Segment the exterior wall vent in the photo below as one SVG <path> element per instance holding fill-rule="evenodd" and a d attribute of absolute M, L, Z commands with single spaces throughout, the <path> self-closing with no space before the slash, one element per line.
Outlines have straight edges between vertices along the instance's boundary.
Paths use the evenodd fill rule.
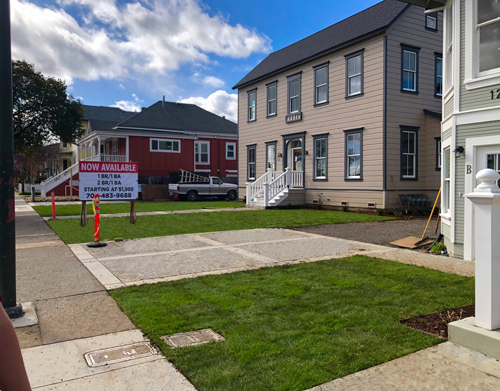
<path fill-rule="evenodd" d="M 346 201 L 340 203 L 342 204 L 340 205 L 344 206 L 348 206 L 348 202 L 344 202 Z"/>
<path fill-rule="evenodd" d="M 375 208 L 376 206 L 376 204 L 374 203 L 368 203 L 368 207 Z"/>

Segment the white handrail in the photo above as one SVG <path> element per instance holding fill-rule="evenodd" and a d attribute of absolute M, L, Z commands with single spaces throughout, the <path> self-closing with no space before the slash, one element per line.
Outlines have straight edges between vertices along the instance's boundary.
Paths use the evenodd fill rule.
<path fill-rule="evenodd" d="M 46 192 L 54 188 L 68 179 L 71 175 L 78 173 L 79 167 L 79 163 L 77 163 L 58 174 L 54 176 L 49 178 L 41 183 L 42 189 L 41 188 L 42 197 L 46 197 Z"/>
<path fill-rule="evenodd" d="M 269 170 L 256 180 L 255 182 L 246 184 L 247 205 L 257 201 L 260 199 L 264 201 L 264 206 L 269 206 L 269 202 L 284 192 L 285 189 L 290 188 L 303 188 L 304 176 L 302 171 L 297 171 L 286 168 L 286 172 L 280 172 Z"/>
<path fill-rule="evenodd" d="M 269 170 L 260 177 L 255 181 L 247 186 L 247 205 L 258 197 L 264 193 L 264 184 L 272 181 L 276 175 L 276 171 Z"/>

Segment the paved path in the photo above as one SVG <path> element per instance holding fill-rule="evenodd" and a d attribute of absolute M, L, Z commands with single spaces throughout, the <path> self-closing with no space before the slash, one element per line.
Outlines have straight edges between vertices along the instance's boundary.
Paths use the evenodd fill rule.
<path fill-rule="evenodd" d="M 35 390 L 112 390 L 143 390 L 196 391 L 186 378 L 159 354 L 97 367 L 89 367 L 84 357 L 85 353 L 148 341 L 130 322 L 105 291 L 120 286 L 157 282 L 266 267 L 362 254 L 469 276 L 474 274 L 474 263 L 369 244 L 284 229 L 264 229 L 152 238 L 109 243 L 107 247 L 94 249 L 81 245 L 65 246 L 39 216 L 19 197 L 16 201 L 16 238 L 18 278 L 18 299 L 22 302 L 33 302 L 39 324 L 17 329 L 30 379 Z M 500 390 L 500 362 L 447 342 L 442 344 L 316 387 L 309 391 L 378 390 Z"/>

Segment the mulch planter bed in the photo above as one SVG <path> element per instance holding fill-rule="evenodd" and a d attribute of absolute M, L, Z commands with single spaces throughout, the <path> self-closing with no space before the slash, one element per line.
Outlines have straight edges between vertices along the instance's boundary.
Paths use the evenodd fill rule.
<path fill-rule="evenodd" d="M 448 323 L 474 316 L 475 312 L 475 305 L 469 305 L 467 306 L 460 307 L 450 310 L 446 310 L 427 314 L 405 319 L 401 319 L 400 323 L 412 328 L 416 329 L 431 335 L 437 336 L 441 338 L 448 338 Z"/>

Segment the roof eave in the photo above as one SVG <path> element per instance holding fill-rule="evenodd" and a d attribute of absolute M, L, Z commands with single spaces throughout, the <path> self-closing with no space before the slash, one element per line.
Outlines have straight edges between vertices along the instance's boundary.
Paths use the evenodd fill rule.
<path fill-rule="evenodd" d="M 317 53 L 304 59 L 290 64 L 275 71 L 271 72 L 259 77 L 244 83 L 238 84 L 232 87 L 233 90 L 241 88 L 255 83 L 269 77 L 287 70 L 320 57 L 331 53 L 338 50 L 379 34 L 388 30 L 388 29 L 392 23 L 388 25 L 363 35 L 357 37 L 353 39 L 332 47 L 326 50 Z"/>
<path fill-rule="evenodd" d="M 427 9 L 439 8 L 444 6 L 446 2 L 446 0 L 400 0 L 400 1 L 411 4 L 423 7 Z"/>

